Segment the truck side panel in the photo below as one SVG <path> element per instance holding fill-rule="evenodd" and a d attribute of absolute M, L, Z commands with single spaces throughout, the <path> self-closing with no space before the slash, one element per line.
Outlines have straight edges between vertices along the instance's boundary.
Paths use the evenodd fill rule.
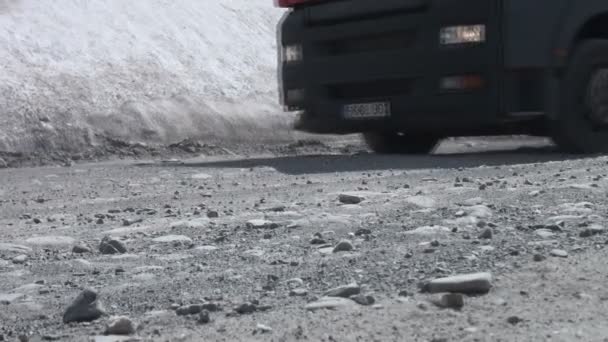
<path fill-rule="evenodd" d="M 557 35 L 570 0 L 504 0 L 503 21 L 504 39 L 504 60 L 506 69 L 539 68 L 550 65 L 553 57 L 552 53 Z"/>

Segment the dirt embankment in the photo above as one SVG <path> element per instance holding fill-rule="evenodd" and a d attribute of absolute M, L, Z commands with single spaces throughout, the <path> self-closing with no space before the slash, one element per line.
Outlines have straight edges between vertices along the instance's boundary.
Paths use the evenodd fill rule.
<path fill-rule="evenodd" d="M 178 0 L 169 2 L 159 0 L 141 1 L 103 0 L 92 2 L 69 0 L 42 2 L 33 0 L 5 1 L 0 2 L 0 58 L 3 62 L 0 77 L 0 151 L 30 153 L 82 153 L 94 148 L 103 150 L 108 139 L 141 142 L 148 144 L 170 144 L 189 138 L 208 140 L 248 141 L 289 140 L 293 133 L 290 129 L 291 118 L 282 113 L 276 102 L 275 43 L 275 25 L 281 13 L 268 2 L 243 0 L 215 1 Z"/>

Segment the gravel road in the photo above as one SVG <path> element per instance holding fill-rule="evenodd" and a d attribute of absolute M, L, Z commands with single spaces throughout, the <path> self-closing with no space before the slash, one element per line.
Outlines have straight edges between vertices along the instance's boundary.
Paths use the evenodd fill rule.
<path fill-rule="evenodd" d="M 607 220 L 608 157 L 580 159 L 552 152 L 550 147 L 533 144 L 522 150 L 488 151 L 488 144 L 448 141 L 442 148 L 443 154 L 423 157 L 374 155 L 366 153 L 289 153 L 244 157 L 239 155 L 206 157 L 177 161 L 128 161 L 0 170 L 0 341 L 482 341 L 608 341 L 605 318 L 608 311 L 607 266 Z M 512 142 L 492 144 L 511 148 Z"/>

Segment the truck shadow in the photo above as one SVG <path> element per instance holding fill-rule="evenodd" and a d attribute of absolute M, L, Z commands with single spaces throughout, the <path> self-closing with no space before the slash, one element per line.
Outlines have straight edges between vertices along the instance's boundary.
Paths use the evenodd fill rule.
<path fill-rule="evenodd" d="M 555 152 L 550 148 L 527 148 L 518 150 L 504 151 L 427 155 L 423 156 L 407 155 L 390 155 L 368 154 L 346 155 L 310 155 L 290 156 L 271 158 L 255 158 L 206 162 L 189 162 L 173 165 L 179 167 L 204 168 L 245 168 L 268 167 L 273 168 L 282 173 L 293 175 L 340 172 L 354 172 L 392 170 L 471 168 L 483 166 L 503 166 L 571 160 L 583 158 L 580 156 L 563 154 Z"/>

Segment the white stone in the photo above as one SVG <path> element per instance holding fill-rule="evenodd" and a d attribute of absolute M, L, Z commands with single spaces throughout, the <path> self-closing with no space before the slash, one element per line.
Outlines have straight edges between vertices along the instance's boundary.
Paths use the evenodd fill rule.
<path fill-rule="evenodd" d="M 436 279 L 431 281 L 428 285 L 428 291 L 432 293 L 450 292 L 457 293 L 473 294 L 486 293 L 492 288 L 492 277 L 490 273 L 476 273 L 474 274 L 466 274 Z"/>
<path fill-rule="evenodd" d="M 192 243 L 192 239 L 186 236 L 182 235 L 164 235 L 166 236 L 161 236 L 153 239 L 154 242 L 159 243 L 171 243 L 175 242 L 188 243 Z"/>
<path fill-rule="evenodd" d="M 322 297 L 317 301 L 309 303 L 305 306 L 306 310 L 313 311 L 324 309 L 339 309 L 344 308 L 353 307 L 357 304 L 350 299 L 337 297 Z"/>

